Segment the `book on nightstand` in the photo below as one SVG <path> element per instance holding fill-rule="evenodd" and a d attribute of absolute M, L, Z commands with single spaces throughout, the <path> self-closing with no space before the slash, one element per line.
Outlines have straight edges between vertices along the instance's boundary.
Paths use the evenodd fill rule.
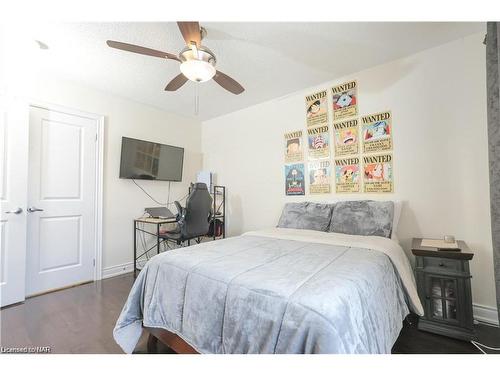
<path fill-rule="evenodd" d="M 425 239 L 425 238 L 421 240 L 421 246 L 428 247 L 436 248 L 439 251 L 461 251 L 461 250 L 457 242 L 458 241 L 449 242 L 439 239 Z"/>

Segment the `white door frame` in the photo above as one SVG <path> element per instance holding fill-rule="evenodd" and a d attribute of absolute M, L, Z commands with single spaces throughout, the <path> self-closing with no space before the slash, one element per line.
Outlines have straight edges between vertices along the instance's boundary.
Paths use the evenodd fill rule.
<path fill-rule="evenodd" d="M 32 107 L 55 111 L 96 120 L 97 125 L 96 156 L 96 182 L 95 191 L 96 195 L 95 210 L 96 215 L 95 220 L 95 252 L 94 257 L 95 261 L 94 274 L 94 280 L 101 280 L 103 272 L 102 267 L 103 228 L 103 196 L 104 150 L 104 131 L 105 117 L 102 115 L 77 110 L 63 106 L 53 104 L 36 100 L 29 100 L 29 106 Z"/>

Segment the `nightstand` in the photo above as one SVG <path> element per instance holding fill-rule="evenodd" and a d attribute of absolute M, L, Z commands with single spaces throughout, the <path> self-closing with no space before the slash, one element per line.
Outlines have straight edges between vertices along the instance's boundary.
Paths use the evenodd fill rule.
<path fill-rule="evenodd" d="M 412 243 L 412 252 L 416 257 L 416 264 L 415 271 L 418 293 L 425 310 L 425 316 L 419 318 L 418 329 L 430 332 L 468 341 L 474 338 L 472 301 L 469 265 L 469 261 L 473 258 L 473 254 L 464 241 L 457 241 L 461 251 L 443 251 L 433 247 L 421 246 L 421 238 L 413 238 Z"/>

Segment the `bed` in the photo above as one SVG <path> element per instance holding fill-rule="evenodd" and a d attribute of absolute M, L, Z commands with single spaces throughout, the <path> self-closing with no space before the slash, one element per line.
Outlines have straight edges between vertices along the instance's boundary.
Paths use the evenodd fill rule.
<path fill-rule="evenodd" d="M 408 260 L 399 244 L 391 238 L 291 228 L 273 228 L 264 230 L 248 232 L 240 236 L 165 252 L 152 258 L 138 276 L 114 329 L 114 339 L 126 353 L 132 353 L 144 329 L 150 333 L 150 343 L 158 338 L 178 352 L 195 353 L 390 353 L 402 327 L 402 322 L 410 311 L 422 315 L 423 309 L 417 294 L 412 270 Z"/>

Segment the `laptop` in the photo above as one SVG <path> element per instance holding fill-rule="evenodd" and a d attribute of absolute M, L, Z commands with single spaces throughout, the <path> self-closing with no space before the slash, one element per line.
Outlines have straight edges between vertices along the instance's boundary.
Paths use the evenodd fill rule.
<path fill-rule="evenodd" d="M 167 207 L 161 206 L 162 207 L 157 207 L 145 208 L 145 212 L 148 213 L 151 217 L 158 218 L 163 218 L 167 219 L 176 217 Z"/>

